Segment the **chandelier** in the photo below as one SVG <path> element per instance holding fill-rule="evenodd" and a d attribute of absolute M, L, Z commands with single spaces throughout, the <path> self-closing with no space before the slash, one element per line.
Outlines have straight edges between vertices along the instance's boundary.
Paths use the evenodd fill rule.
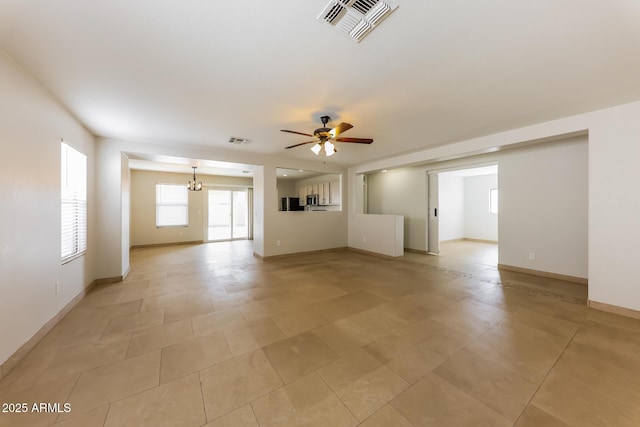
<path fill-rule="evenodd" d="M 191 191 L 201 191 L 202 189 L 202 182 L 196 180 L 196 175 L 195 171 L 197 167 L 198 166 L 192 166 L 193 170 L 193 180 L 188 182 L 188 190 Z"/>

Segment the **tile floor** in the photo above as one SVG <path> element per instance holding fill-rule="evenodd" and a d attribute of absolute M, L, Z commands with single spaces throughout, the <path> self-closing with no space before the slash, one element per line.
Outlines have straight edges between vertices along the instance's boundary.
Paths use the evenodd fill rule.
<path fill-rule="evenodd" d="M 264 261 L 253 257 L 250 242 L 231 242 L 132 250 L 130 276 L 122 283 L 98 287 L 79 303 L 0 384 L 0 403 L 70 403 L 71 412 L 0 414 L 0 426 L 354 426 L 640 426 L 640 321 L 587 309 L 585 286 L 513 273 L 502 274 L 488 266 L 440 257 L 410 254 L 395 262 L 345 250 Z"/>
<path fill-rule="evenodd" d="M 439 247 L 440 251 L 438 256 L 465 261 L 469 263 L 480 264 L 496 267 L 498 263 L 498 243 L 483 242 L 470 240 L 456 240 L 452 241 L 446 241 L 440 242 Z"/>

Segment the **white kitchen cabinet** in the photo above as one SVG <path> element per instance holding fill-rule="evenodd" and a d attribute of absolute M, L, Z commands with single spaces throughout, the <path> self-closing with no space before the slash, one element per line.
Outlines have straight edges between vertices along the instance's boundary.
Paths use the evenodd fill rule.
<path fill-rule="evenodd" d="M 330 187 L 328 182 L 323 182 L 325 183 L 320 183 L 318 184 L 319 192 L 319 204 L 322 205 L 329 205 L 330 203 Z"/>
<path fill-rule="evenodd" d="M 301 206 L 305 206 L 306 204 L 307 191 L 307 187 L 306 186 L 302 186 L 299 190 L 299 202 Z"/>

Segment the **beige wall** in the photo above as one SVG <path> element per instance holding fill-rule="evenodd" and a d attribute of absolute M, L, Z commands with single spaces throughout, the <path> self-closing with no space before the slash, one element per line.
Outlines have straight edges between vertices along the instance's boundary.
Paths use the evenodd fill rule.
<path fill-rule="evenodd" d="M 185 227 L 167 227 L 157 228 L 155 224 L 156 206 L 156 184 L 185 184 L 193 177 L 189 174 L 183 174 L 134 170 L 131 173 L 131 246 L 196 241 L 202 241 L 204 237 L 205 206 L 207 194 L 207 188 L 223 187 L 234 188 L 245 188 L 252 187 L 254 181 L 249 178 L 244 178 L 202 175 L 198 174 L 198 180 L 203 181 L 204 189 L 199 192 L 189 192 L 189 225 Z"/>
<path fill-rule="evenodd" d="M 277 205 L 279 210 L 280 199 L 284 197 L 298 197 L 295 187 L 295 181 L 291 180 L 278 179 L 277 182 L 278 198 Z"/>
<path fill-rule="evenodd" d="M 6 56 L 0 51 L 0 166 L 0 365 L 4 362 L 95 279 L 96 240 L 96 196 L 94 180 L 95 161 L 94 138 L 70 114 Z M 87 156 L 88 248 L 86 254 L 61 266 L 60 185 L 61 181 L 60 146 L 61 139 Z M 59 290 L 56 294 L 55 282 L 59 282 Z"/>

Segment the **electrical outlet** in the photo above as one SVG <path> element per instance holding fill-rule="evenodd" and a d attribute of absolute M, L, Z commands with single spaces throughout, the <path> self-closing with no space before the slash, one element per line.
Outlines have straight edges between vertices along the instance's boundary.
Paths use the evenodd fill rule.
<path fill-rule="evenodd" d="M 276 245 L 279 247 L 281 245 L 281 241 L 279 240 L 277 240 Z"/>
<path fill-rule="evenodd" d="M 536 254 L 534 252 L 530 252 L 529 255 L 529 260 L 536 260 Z"/>
<path fill-rule="evenodd" d="M 60 289 L 60 285 L 58 281 L 56 281 L 55 284 L 55 294 L 59 294 Z"/>
<path fill-rule="evenodd" d="M 366 244 L 367 238 L 366 240 L 366 236 L 362 238 L 363 242 L 365 242 Z"/>

